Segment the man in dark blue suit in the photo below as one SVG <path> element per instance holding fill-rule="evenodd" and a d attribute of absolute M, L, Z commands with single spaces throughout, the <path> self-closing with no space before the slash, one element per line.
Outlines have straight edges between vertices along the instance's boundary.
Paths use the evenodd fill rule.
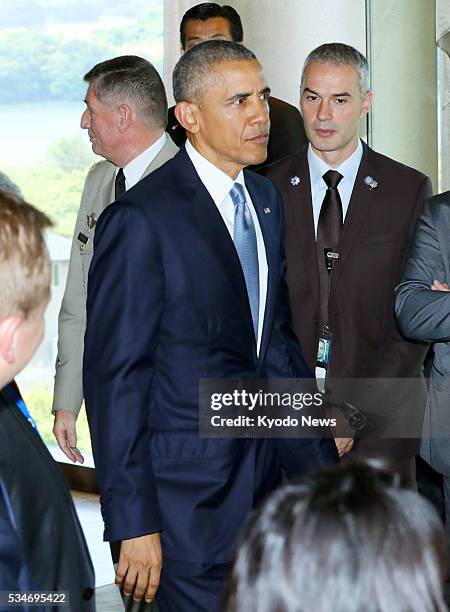
<path fill-rule="evenodd" d="M 14 515 L 6 488 L 0 479 L 0 593 L 6 595 L 6 592 L 21 592 L 35 590 L 36 586 L 32 579 L 30 571 L 26 561 L 21 541 L 15 527 Z M 34 612 L 34 606 L 33 609 L 25 604 L 20 608 L 24 612 Z M 7 609 L 1 605 L 6 604 L 7 600 L 0 603 L 0 610 Z M 43 607 L 40 607 L 36 612 L 43 612 Z"/>
<path fill-rule="evenodd" d="M 267 99 L 270 92 L 254 54 L 238 43 L 211 40 L 193 48 L 181 58 L 173 73 L 178 122 L 188 131 L 188 143 L 173 159 L 139 183 L 103 212 L 97 224 L 94 251 L 89 277 L 84 369 L 84 389 L 102 503 L 106 540 L 123 542 L 115 580 L 138 600 L 156 598 L 161 612 L 215 612 L 220 611 L 222 590 L 239 531 L 253 506 L 280 481 L 281 465 L 293 476 L 338 460 L 332 439 L 204 439 L 198 435 L 199 379 L 207 378 L 310 377 L 291 326 L 284 273 L 281 199 L 274 185 L 263 177 L 242 171 L 245 166 L 261 162 L 266 155 L 269 121 Z"/>

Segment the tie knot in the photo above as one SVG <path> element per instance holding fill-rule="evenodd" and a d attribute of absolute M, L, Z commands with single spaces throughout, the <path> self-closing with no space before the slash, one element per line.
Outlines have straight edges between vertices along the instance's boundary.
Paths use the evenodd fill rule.
<path fill-rule="evenodd" d="M 237 207 L 240 205 L 245 204 L 246 200 L 244 192 L 244 189 L 242 185 L 238 183 L 235 183 L 230 191 L 230 196 L 232 200 L 235 207 Z"/>
<path fill-rule="evenodd" d="M 335 189 L 336 189 L 340 181 L 342 180 L 343 176 L 338 172 L 334 170 L 328 170 L 322 177 L 328 188 Z"/>

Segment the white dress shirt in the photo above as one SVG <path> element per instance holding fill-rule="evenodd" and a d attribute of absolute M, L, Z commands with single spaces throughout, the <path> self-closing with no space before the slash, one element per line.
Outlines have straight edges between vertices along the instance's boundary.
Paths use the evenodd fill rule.
<path fill-rule="evenodd" d="M 322 177 L 328 170 L 337 170 L 343 177 L 337 187 L 342 203 L 343 216 L 344 222 L 346 216 L 357 173 L 359 168 L 363 152 L 363 147 L 360 139 L 355 150 L 340 166 L 333 168 L 315 154 L 310 143 L 307 152 L 310 176 L 313 213 L 315 232 L 317 236 L 317 229 L 320 212 L 327 188 L 326 184 Z"/>
<path fill-rule="evenodd" d="M 265 247 L 258 217 L 251 199 L 245 185 L 244 175 L 242 170 L 234 181 L 228 175 L 211 163 L 194 148 L 189 141 L 186 141 L 186 151 L 193 164 L 198 175 L 218 209 L 233 241 L 235 208 L 230 195 L 230 191 L 234 184 L 238 183 L 243 186 L 247 204 L 251 213 L 256 233 L 259 271 L 259 305 L 257 351 L 259 355 L 263 326 L 267 292 L 268 268 Z"/>
<path fill-rule="evenodd" d="M 168 135 L 164 132 L 157 141 L 154 142 L 154 143 L 126 165 L 123 169 L 125 179 L 126 191 L 138 183 L 147 168 L 161 150 L 166 142 Z M 118 167 L 116 170 L 116 176 L 119 169 Z"/>

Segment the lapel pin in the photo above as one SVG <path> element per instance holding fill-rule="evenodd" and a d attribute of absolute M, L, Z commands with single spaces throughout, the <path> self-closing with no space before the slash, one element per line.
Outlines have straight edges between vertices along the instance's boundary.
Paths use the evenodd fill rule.
<path fill-rule="evenodd" d="M 96 217 L 95 213 L 90 214 L 92 215 L 87 215 L 87 226 L 89 230 L 91 230 L 95 227 L 96 223 Z"/>
<path fill-rule="evenodd" d="M 364 182 L 372 191 L 378 187 L 378 182 L 371 176 L 369 175 L 365 177 Z"/>
<path fill-rule="evenodd" d="M 290 180 L 291 185 L 293 186 L 297 186 L 300 182 L 300 178 L 297 176 L 293 176 Z"/>
<path fill-rule="evenodd" d="M 263 209 L 265 214 L 269 214 L 270 212 L 270 208 L 267 208 L 267 207 Z"/>

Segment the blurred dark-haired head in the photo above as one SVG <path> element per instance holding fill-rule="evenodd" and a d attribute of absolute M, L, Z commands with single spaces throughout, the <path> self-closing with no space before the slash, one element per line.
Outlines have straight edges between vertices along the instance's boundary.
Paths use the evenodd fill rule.
<path fill-rule="evenodd" d="M 399 487 L 399 479 L 380 466 L 356 463 L 306 478 L 301 482 L 280 488 L 252 516 L 237 554 L 232 574 L 227 612 L 440 612 L 446 610 L 442 595 L 442 582 L 445 569 L 445 538 L 440 520 L 429 503 L 416 493 Z"/>
<path fill-rule="evenodd" d="M 214 3 L 206 2 L 194 6 L 185 13 L 180 24 L 180 41 L 183 52 L 188 50 L 192 47 L 206 40 L 218 39 L 239 42 L 243 42 L 243 30 L 240 17 L 236 10 L 230 6 L 226 5 L 221 5 Z"/>

